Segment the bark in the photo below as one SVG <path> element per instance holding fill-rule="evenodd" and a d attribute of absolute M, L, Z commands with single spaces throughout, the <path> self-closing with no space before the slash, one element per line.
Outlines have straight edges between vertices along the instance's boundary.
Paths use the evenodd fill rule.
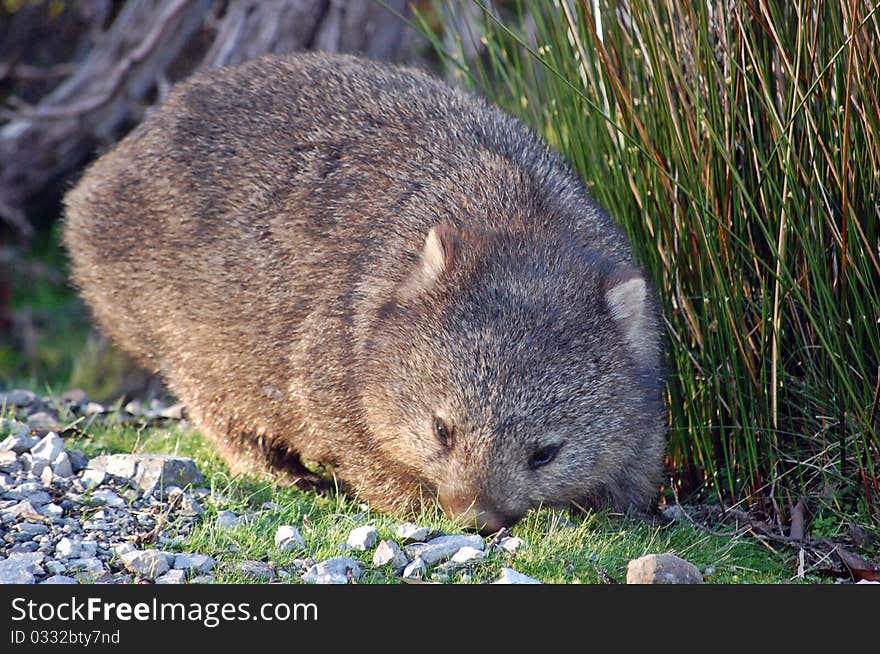
<path fill-rule="evenodd" d="M 42 200 L 57 199 L 80 168 L 100 149 L 108 147 L 139 121 L 147 107 L 163 97 L 170 85 L 199 68 L 236 64 L 266 53 L 286 53 L 307 49 L 364 54 L 375 59 L 397 60 L 406 46 L 405 24 L 383 5 L 403 14 L 407 11 L 407 0 L 230 0 L 221 3 L 206 0 L 127 0 L 113 16 L 108 3 L 85 3 L 89 10 L 80 8 L 92 23 L 75 50 L 76 61 L 57 61 L 43 66 L 20 60 L 24 48 L 0 47 L 0 84 L 14 81 L 13 91 L 0 115 L 5 124 L 0 129 L 0 219 L 25 241 L 34 233 L 27 211 Z M 34 102 L 26 102 L 28 82 L 51 87 L 56 79 L 61 80 Z M 14 17 L 19 23 L 33 19 L 32 13 Z"/>

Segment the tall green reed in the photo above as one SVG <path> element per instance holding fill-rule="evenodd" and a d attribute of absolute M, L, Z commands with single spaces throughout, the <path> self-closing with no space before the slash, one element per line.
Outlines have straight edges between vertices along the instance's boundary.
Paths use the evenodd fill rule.
<path fill-rule="evenodd" d="M 469 3 L 436 0 L 430 13 L 416 16 L 458 77 L 528 123 L 565 155 L 599 201 L 608 207 L 633 240 L 639 260 L 649 269 L 662 298 L 668 334 L 669 492 L 711 494 L 724 502 L 763 506 L 780 515 L 801 496 L 813 497 L 846 514 L 880 512 L 880 197 L 880 4 L 855 0 L 735 0 L 694 3 L 665 0 L 518 0 L 490 5 L 475 1 L 471 20 L 447 20 Z M 444 42 L 435 36 L 438 23 L 462 26 Z"/>

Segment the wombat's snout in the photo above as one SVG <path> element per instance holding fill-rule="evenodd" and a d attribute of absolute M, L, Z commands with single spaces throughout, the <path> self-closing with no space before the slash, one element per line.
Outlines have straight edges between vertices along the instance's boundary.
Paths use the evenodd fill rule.
<path fill-rule="evenodd" d="M 442 491 L 439 498 L 440 504 L 446 513 L 464 528 L 474 529 L 484 535 L 495 533 L 504 527 L 509 527 L 518 522 L 522 516 L 509 514 L 487 506 L 475 499 L 471 498 L 467 499 L 463 496 L 446 495 Z"/>

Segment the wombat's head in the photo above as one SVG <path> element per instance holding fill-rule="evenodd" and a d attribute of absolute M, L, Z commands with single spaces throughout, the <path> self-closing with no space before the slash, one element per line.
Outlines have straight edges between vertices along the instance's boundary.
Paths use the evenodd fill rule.
<path fill-rule="evenodd" d="M 447 513 L 487 533 L 517 522 L 531 507 L 564 506 L 604 496 L 620 506 L 646 503 L 656 488 L 662 433 L 659 399 L 659 331 L 646 283 L 635 267 L 612 264 L 566 238 L 539 240 L 505 232 L 472 232 L 441 224 L 427 233 L 419 261 L 380 313 L 367 359 L 375 362 L 364 394 L 370 426 L 386 456 L 409 468 L 438 499 Z M 646 471 L 644 483 L 622 478 L 641 468 Z"/>

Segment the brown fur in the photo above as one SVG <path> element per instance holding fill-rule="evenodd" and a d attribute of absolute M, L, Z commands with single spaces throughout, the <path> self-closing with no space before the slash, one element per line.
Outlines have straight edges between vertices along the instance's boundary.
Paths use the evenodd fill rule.
<path fill-rule="evenodd" d="M 343 56 L 265 57 L 237 67 L 204 72 L 175 88 L 165 104 L 91 168 L 67 197 L 66 244 L 72 256 L 74 278 L 104 331 L 148 368 L 160 372 L 235 471 L 269 467 L 293 480 L 309 477 L 301 460 L 327 463 L 351 490 L 384 511 L 412 507 L 419 498 L 439 497 L 446 510 L 489 529 L 517 521 L 531 506 L 610 502 L 615 508 L 646 507 L 655 496 L 661 471 L 665 429 L 660 399 L 660 345 L 657 311 L 624 237 L 562 162 L 520 123 L 478 99 L 422 74 Z M 564 442 L 555 459 L 541 468 L 528 464 L 537 449 Z M 451 441 L 445 446 L 434 431 L 435 415 L 449 427 Z"/>

